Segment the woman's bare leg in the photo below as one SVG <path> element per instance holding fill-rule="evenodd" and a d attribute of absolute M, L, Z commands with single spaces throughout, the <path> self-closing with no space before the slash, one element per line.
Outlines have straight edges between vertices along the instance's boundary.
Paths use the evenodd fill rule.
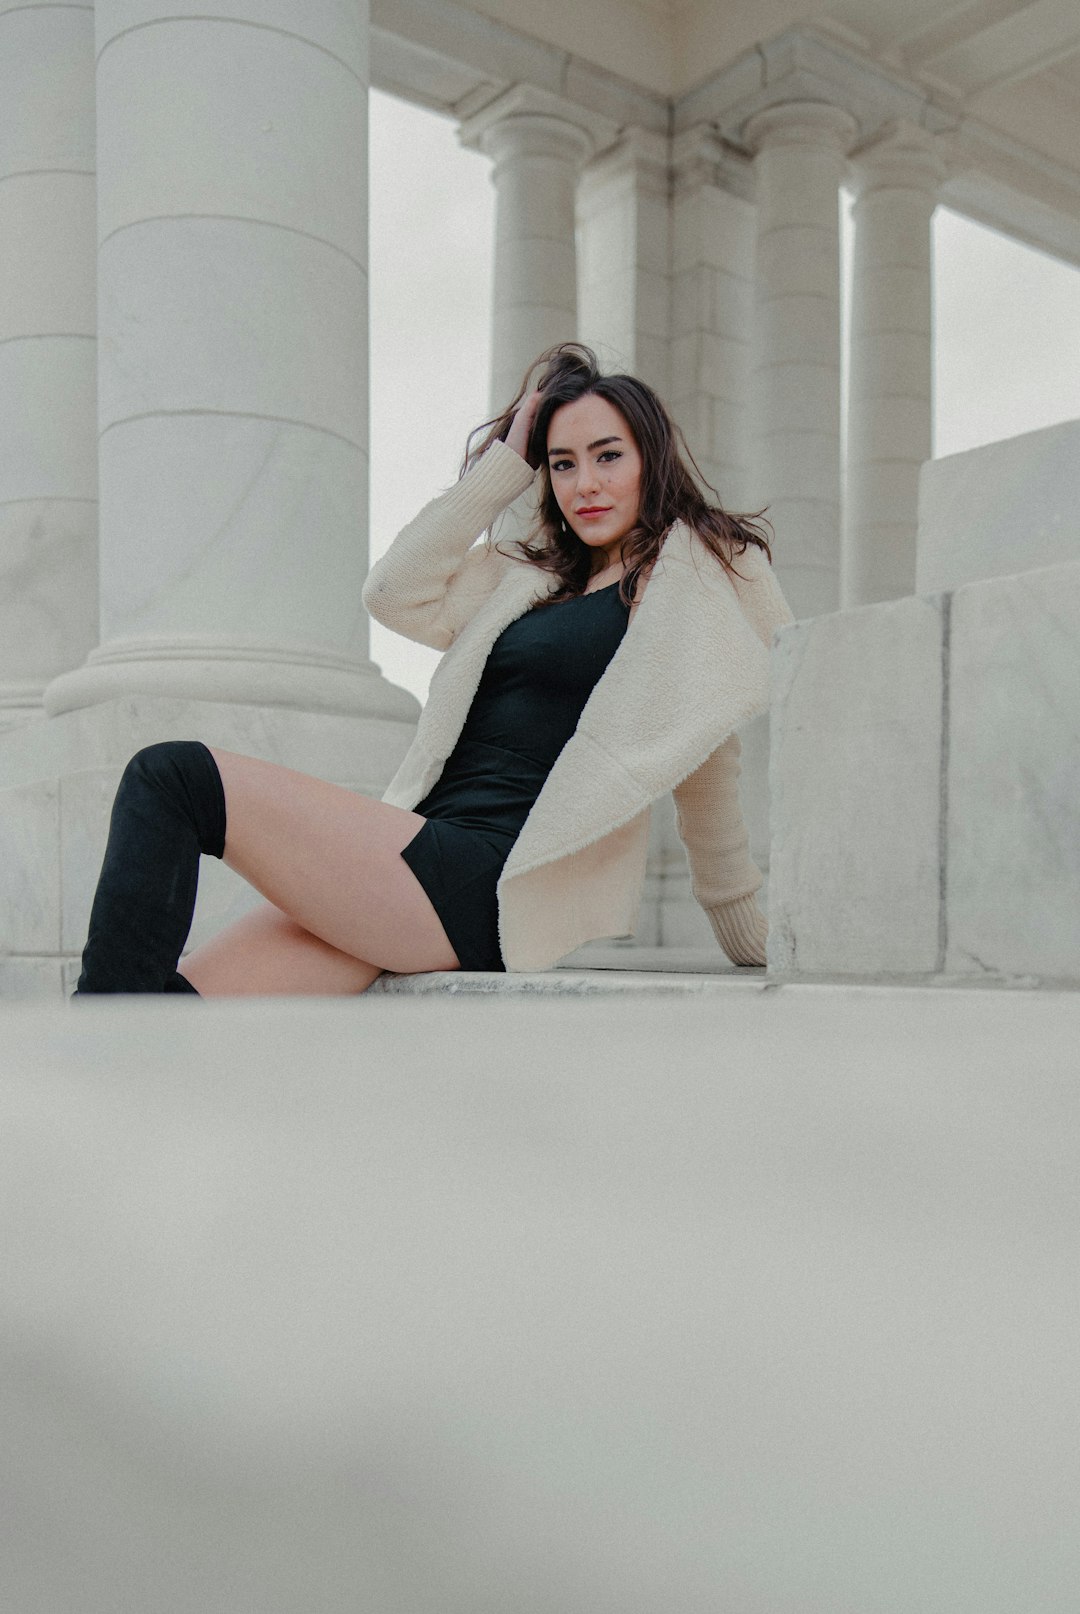
<path fill-rule="evenodd" d="M 269 902 L 264 902 L 180 959 L 177 969 L 202 996 L 285 995 L 356 995 L 366 990 L 381 972 L 380 967 L 355 958 L 323 941 Z"/>
<path fill-rule="evenodd" d="M 401 973 L 456 969 L 460 965 L 431 902 L 400 853 L 421 827 L 422 816 L 272 763 L 211 747 L 226 797 L 226 838 L 223 860 L 266 897 L 268 906 L 255 910 L 183 959 L 179 971 L 205 996 L 259 992 L 348 994 L 363 991 L 383 969 Z"/>

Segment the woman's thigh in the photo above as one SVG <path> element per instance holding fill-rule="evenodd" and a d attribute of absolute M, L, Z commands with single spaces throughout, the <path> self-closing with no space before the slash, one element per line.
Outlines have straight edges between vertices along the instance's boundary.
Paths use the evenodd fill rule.
<path fill-rule="evenodd" d="M 289 995 L 356 995 L 366 990 L 381 972 L 379 967 L 348 955 L 316 936 L 266 900 L 179 960 L 179 971 L 202 996 Z"/>
<path fill-rule="evenodd" d="M 273 763 L 210 747 L 220 772 L 226 800 L 226 838 L 223 860 L 284 914 L 331 947 L 378 969 L 404 973 L 458 968 L 458 961 L 430 899 L 400 854 L 425 822 L 421 815 L 353 793 L 347 789 Z"/>

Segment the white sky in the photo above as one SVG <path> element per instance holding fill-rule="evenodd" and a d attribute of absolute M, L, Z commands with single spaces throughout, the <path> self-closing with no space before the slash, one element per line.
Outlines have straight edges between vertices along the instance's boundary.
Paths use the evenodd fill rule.
<path fill-rule="evenodd" d="M 453 122 L 374 90 L 370 97 L 371 559 L 376 558 L 421 505 L 455 480 L 468 431 L 487 417 L 494 210 L 489 161 L 458 146 Z M 1080 271 L 939 207 L 935 216 L 935 455 L 946 455 L 1080 415 Z M 371 623 L 371 654 L 389 679 L 424 699 L 438 655 Z"/>

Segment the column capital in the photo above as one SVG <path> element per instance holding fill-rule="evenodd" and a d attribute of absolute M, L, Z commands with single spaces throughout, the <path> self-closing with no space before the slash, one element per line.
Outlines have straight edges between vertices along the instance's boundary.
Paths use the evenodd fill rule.
<path fill-rule="evenodd" d="M 670 187 L 671 173 L 671 143 L 667 136 L 637 127 L 628 127 L 622 131 L 615 143 L 608 146 L 588 162 L 582 177 L 586 188 L 592 183 L 606 183 L 623 177 L 632 178 L 635 184 L 658 195 L 667 196 Z"/>
<path fill-rule="evenodd" d="M 752 161 L 730 145 L 711 123 L 700 122 L 675 135 L 671 144 L 671 159 L 675 190 L 678 194 L 708 185 L 728 192 L 749 201 L 753 200 L 754 186 Z"/>
<path fill-rule="evenodd" d="M 920 126 L 905 120 L 894 120 L 885 126 L 880 136 L 850 152 L 852 178 L 856 194 L 860 198 L 869 191 L 895 188 L 936 192 L 947 172 L 946 156 L 941 137 L 932 135 Z"/>
<path fill-rule="evenodd" d="M 529 84 L 518 83 L 463 119 L 458 128 L 459 143 L 468 149 L 480 149 L 497 162 L 511 155 L 546 155 L 559 157 L 580 164 L 615 140 L 619 128 L 613 121 Z"/>
<path fill-rule="evenodd" d="M 845 156 L 857 138 L 859 127 L 856 119 L 840 106 L 824 101 L 794 100 L 778 103 L 754 114 L 744 126 L 743 138 L 749 149 L 755 153 L 765 148 L 790 145 L 825 147 Z"/>

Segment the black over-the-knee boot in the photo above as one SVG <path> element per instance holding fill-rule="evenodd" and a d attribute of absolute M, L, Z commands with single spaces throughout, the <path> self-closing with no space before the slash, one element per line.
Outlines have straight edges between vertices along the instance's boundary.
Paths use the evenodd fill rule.
<path fill-rule="evenodd" d="M 197 891 L 200 853 L 223 857 L 226 828 L 226 803 L 219 770 L 210 750 L 201 741 L 168 741 L 147 746 L 132 756 L 122 776 L 113 805 L 108 840 L 91 913 L 76 994 L 189 992 L 198 995 L 194 987 L 176 969 L 191 927 Z"/>

